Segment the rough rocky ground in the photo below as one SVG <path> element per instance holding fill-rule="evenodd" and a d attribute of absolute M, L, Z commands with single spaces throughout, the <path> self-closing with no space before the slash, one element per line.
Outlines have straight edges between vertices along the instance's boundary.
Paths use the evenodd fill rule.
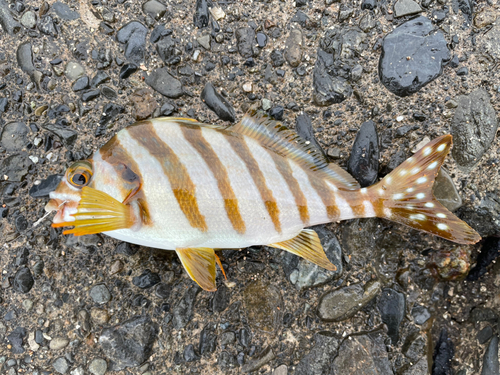
<path fill-rule="evenodd" d="M 351 1 L 314 0 L 280 1 L 151 1 L 110 0 L 41 2 L 0 0 L 0 269 L 0 373 L 123 374 L 235 374 L 239 373 L 288 374 L 498 374 L 498 335 L 500 270 L 495 260 L 500 250 L 499 141 L 497 135 L 500 87 L 498 76 L 500 60 L 500 5 L 494 1 L 445 0 Z M 50 228 L 50 218 L 40 221 L 48 194 L 71 161 L 86 158 L 117 131 L 138 119 L 168 115 L 195 117 L 201 121 L 228 125 L 256 105 L 321 148 L 331 160 L 350 170 L 365 185 L 391 171 L 427 139 L 452 132 L 456 146 L 444 165 L 448 173 L 441 176 L 435 194 L 486 239 L 475 246 L 459 246 L 380 219 L 356 220 L 317 227 L 330 260 L 338 266 L 338 272 L 328 273 L 287 253 L 265 247 L 221 252 L 228 280 L 219 275 L 217 293 L 206 293 L 193 284 L 172 252 L 132 246 L 98 235 L 76 239 Z"/>

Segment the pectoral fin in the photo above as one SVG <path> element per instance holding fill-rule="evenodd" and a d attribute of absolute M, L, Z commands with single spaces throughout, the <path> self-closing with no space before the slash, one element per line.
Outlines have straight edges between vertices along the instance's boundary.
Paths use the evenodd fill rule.
<path fill-rule="evenodd" d="M 336 271 L 337 267 L 328 260 L 322 246 L 317 234 L 313 229 L 303 229 L 300 234 L 293 238 L 282 242 L 270 244 L 268 246 L 282 249 L 292 253 L 301 257 L 319 266 L 331 271 Z"/>
<path fill-rule="evenodd" d="M 215 267 L 216 257 L 213 249 L 209 248 L 177 248 L 176 252 L 189 275 L 202 289 L 209 291 L 216 291 L 216 285 L 215 280 L 216 276 L 216 269 Z"/>

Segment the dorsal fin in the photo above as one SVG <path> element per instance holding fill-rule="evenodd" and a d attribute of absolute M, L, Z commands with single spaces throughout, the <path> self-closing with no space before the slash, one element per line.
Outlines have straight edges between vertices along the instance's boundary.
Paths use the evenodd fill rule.
<path fill-rule="evenodd" d="M 295 162 L 321 174 L 327 179 L 332 181 L 338 188 L 350 190 L 355 190 L 360 188 L 359 184 L 351 175 L 336 164 L 330 163 L 310 144 L 303 139 L 293 131 L 287 128 L 280 123 L 270 119 L 265 113 L 251 109 L 243 118 L 239 123 L 227 129 L 228 130 L 250 137 L 258 141 L 262 145 L 271 149 L 277 153 Z"/>

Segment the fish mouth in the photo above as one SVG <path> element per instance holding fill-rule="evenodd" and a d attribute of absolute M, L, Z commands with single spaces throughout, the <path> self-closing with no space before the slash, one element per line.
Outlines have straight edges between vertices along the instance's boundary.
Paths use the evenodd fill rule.
<path fill-rule="evenodd" d="M 53 223 L 56 224 L 58 223 L 75 221 L 75 219 L 72 215 L 77 213 L 77 207 L 79 202 L 77 201 L 64 200 L 56 198 L 52 198 L 45 207 L 45 211 L 49 213 L 55 211 L 57 211 L 53 219 Z"/>

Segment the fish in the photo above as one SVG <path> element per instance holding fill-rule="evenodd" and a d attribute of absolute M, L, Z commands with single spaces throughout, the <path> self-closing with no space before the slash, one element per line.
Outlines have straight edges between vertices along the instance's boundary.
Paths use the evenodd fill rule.
<path fill-rule="evenodd" d="M 122 241 L 149 247 L 175 251 L 188 274 L 202 289 L 216 291 L 216 262 L 223 269 L 215 250 L 244 248 L 257 245 L 263 245 L 288 251 L 332 272 L 337 268 L 327 258 L 317 234 L 310 226 L 351 219 L 377 217 L 387 219 L 460 244 L 474 244 L 481 239 L 478 233 L 448 210 L 433 196 L 432 187 L 439 170 L 452 146 L 452 135 L 443 135 L 431 141 L 371 187 L 363 187 L 346 171 L 334 163 L 329 163 L 320 152 L 294 132 L 261 112 L 252 110 L 238 123 L 229 127 L 201 123 L 193 119 L 166 117 L 141 121 L 122 129 L 88 159 L 72 164 L 55 190 L 50 193 L 50 200 L 45 207 L 46 212 L 55 212 L 52 227 L 70 227 L 62 233 L 77 236 L 100 233 Z"/>

